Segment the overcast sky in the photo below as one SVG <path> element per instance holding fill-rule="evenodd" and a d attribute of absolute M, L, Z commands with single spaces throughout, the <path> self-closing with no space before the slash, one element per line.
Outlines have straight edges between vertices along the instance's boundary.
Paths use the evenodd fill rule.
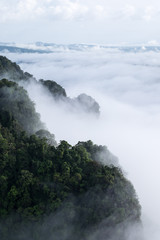
<path fill-rule="evenodd" d="M 150 43 L 152 44 L 160 42 L 160 0 L 99 0 L 6 0 L 0 0 L 0 41 L 10 42 L 14 41 L 20 43 L 26 43 L 38 41 L 61 43 L 97 43 L 101 44 L 134 43 Z"/>

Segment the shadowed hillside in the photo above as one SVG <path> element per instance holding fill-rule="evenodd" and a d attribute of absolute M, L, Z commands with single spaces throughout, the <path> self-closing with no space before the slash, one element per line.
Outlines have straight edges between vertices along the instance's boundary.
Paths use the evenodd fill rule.
<path fill-rule="evenodd" d="M 63 140 L 56 146 L 54 140 L 54 136 L 44 129 L 38 114 L 35 111 L 33 102 L 29 98 L 26 91 L 16 83 L 3 78 L 0 82 L 0 239 L 5 240 L 29 239 L 38 240 L 52 239 L 57 240 L 90 240 L 107 239 L 128 240 L 128 227 L 132 226 L 136 224 L 140 224 L 141 209 L 133 186 L 126 178 L 118 165 L 117 160 L 109 151 L 106 146 L 97 146 L 90 141 L 77 143 L 74 147 Z M 109 163 L 105 166 L 103 162 Z"/>

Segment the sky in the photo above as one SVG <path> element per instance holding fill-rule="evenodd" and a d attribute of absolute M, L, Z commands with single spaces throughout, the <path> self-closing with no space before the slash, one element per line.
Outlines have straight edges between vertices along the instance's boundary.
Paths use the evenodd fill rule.
<path fill-rule="evenodd" d="M 109 44 L 138 44 L 142 43 L 151 44 L 156 44 L 160 43 L 160 30 L 159 26 L 160 20 L 160 2 L 157 0 L 148 1 L 150 0 L 66 0 L 0 0 L 0 30 L 1 28 L 0 39 L 1 42 L 8 42 L 29 43 L 38 41 L 60 43 L 66 44 L 71 43 L 86 43 Z"/>

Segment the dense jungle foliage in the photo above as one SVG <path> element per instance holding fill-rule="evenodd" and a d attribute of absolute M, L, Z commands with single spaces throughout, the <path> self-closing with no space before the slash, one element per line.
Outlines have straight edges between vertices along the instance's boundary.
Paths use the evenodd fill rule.
<path fill-rule="evenodd" d="M 29 98 L 26 91 L 16 83 L 3 79 L 0 82 L 0 240 L 86 240 L 90 239 L 90 234 L 96 232 L 100 229 L 105 232 L 105 239 L 109 238 L 115 230 L 118 232 L 119 240 L 127 240 L 124 236 L 124 231 L 125 227 L 128 222 L 135 223 L 140 221 L 140 206 L 134 189 L 131 183 L 126 179 L 118 165 L 112 165 L 114 157 L 110 153 L 106 147 L 93 144 L 92 141 L 80 142 L 73 146 L 62 140 L 56 147 L 54 140 L 54 136 L 44 129 L 39 129 L 45 127 L 41 124 L 39 116 L 35 111 L 34 104 Z M 97 240 L 103 238 L 97 235 Z M 109 163 L 107 165 L 101 164 L 103 162 Z"/>

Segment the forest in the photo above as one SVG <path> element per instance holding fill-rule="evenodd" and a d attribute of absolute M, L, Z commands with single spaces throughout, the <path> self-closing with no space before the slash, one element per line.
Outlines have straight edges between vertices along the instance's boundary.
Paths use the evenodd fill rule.
<path fill-rule="evenodd" d="M 28 81 L 37 81 L 33 76 L 28 73 L 24 73 L 17 64 L 13 63 L 4 57 L 0 57 L 0 156 L 0 240 L 15 240 L 19 239 L 23 240 L 42 240 L 47 239 L 60 240 L 85 240 L 92 239 L 91 236 L 94 232 L 95 239 L 103 239 L 105 234 L 105 239 L 111 238 L 113 234 L 118 234 L 117 240 L 125 240 L 125 230 L 129 224 L 140 223 L 141 209 L 135 190 L 131 182 L 127 180 L 121 168 L 118 164 L 114 164 L 114 159 L 106 146 L 99 146 L 95 144 L 90 140 L 83 142 L 78 142 L 76 145 L 72 146 L 64 140 L 59 143 L 56 142 L 56 137 L 45 128 L 45 124 L 41 122 L 39 114 L 35 111 L 35 107 L 27 92 L 23 87 L 19 85 L 19 81 L 23 80 Z M 56 94 L 57 99 L 58 90 L 60 90 L 60 95 L 66 96 L 65 90 L 61 87 L 57 87 L 56 83 L 45 82 L 45 80 L 41 80 L 41 84 L 51 88 L 52 94 Z M 105 166 L 102 162 L 102 155 L 105 162 L 111 163 Z"/>

